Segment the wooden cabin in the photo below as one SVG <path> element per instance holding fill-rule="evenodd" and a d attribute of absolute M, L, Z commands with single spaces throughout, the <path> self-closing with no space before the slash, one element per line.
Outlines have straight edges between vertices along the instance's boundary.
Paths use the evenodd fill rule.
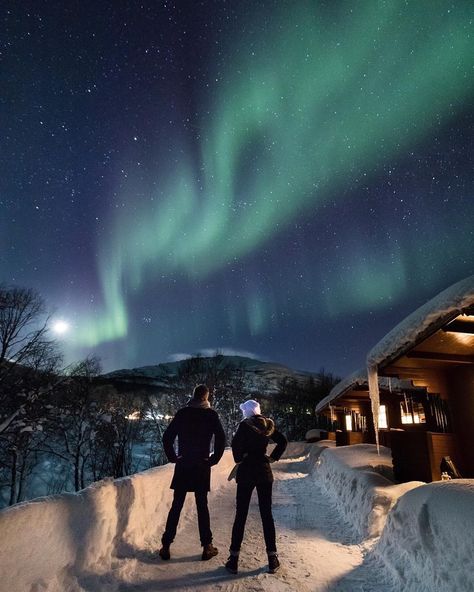
<path fill-rule="evenodd" d="M 340 382 L 331 390 L 330 394 L 317 405 L 315 413 L 327 417 L 338 429 L 328 435 L 330 439 L 336 440 L 337 445 L 347 445 L 361 443 L 375 443 L 375 434 L 371 403 L 366 369 L 361 369 Z M 408 380 L 379 377 L 380 408 L 378 425 L 380 443 L 385 446 L 390 447 L 392 430 L 410 429 L 409 423 L 414 425 L 421 419 L 411 404 L 412 400 L 419 400 L 426 396 L 426 389 L 416 387 Z"/>
<path fill-rule="evenodd" d="M 424 395 L 415 395 L 407 400 L 407 408 L 417 420 L 416 424 L 402 425 L 400 430 L 393 431 L 390 435 L 395 477 L 400 481 L 419 480 L 428 482 L 440 479 L 440 465 L 443 457 L 450 457 L 462 477 L 474 478 L 474 275 L 449 288 L 414 312 L 385 336 L 369 353 L 367 360 L 371 399 L 376 402 L 383 402 L 383 392 L 379 395 L 377 386 L 381 377 L 407 380 L 424 391 Z"/>

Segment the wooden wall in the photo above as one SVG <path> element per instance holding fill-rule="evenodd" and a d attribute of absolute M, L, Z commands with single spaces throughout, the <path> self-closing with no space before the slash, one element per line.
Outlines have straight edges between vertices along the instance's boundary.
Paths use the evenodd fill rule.
<path fill-rule="evenodd" d="M 448 391 L 453 419 L 453 423 L 454 429 L 458 436 L 460 447 L 462 453 L 460 469 L 463 477 L 474 478 L 474 368 L 471 366 L 459 366 L 447 372 L 448 384 L 449 386 Z"/>
<path fill-rule="evenodd" d="M 459 449 L 455 435 L 446 433 L 422 432 L 392 431 L 390 435 L 394 473 L 396 479 L 400 482 L 418 480 L 428 482 L 440 480 L 441 476 L 440 467 L 441 461 L 444 456 L 450 456 L 455 465 L 460 468 L 460 460 Z"/>

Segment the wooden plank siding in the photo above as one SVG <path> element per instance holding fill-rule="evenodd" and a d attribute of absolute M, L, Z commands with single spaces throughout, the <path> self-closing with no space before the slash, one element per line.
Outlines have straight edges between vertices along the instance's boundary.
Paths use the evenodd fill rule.
<path fill-rule="evenodd" d="M 417 480 L 428 482 L 440 480 L 440 464 L 443 456 L 450 456 L 454 463 L 459 467 L 459 450 L 456 435 L 451 433 L 441 433 L 418 431 L 391 431 L 391 445 L 394 474 L 397 481 L 402 482 Z"/>
<path fill-rule="evenodd" d="M 450 456 L 452 460 L 457 467 L 460 467 L 459 448 L 457 444 L 457 439 L 455 434 L 445 433 L 439 433 L 427 432 L 427 437 L 428 455 L 430 460 L 431 474 L 431 481 L 441 480 L 440 464 L 443 456 Z"/>
<path fill-rule="evenodd" d="M 337 431 L 336 434 L 336 446 L 341 446 L 357 444 L 361 444 L 365 442 L 364 437 L 365 432 L 349 431 Z"/>

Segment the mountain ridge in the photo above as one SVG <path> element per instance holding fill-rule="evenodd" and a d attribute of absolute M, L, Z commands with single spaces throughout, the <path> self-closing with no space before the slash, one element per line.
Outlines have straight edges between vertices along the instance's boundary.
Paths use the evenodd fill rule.
<path fill-rule="evenodd" d="M 204 374 L 208 371 L 228 371 L 230 380 L 235 377 L 243 375 L 246 392 L 261 392 L 261 394 L 272 395 L 278 392 L 281 381 L 285 379 L 294 379 L 298 384 L 303 384 L 312 378 L 315 382 L 319 382 L 318 374 L 314 372 L 294 370 L 280 363 L 268 362 L 242 356 L 219 355 L 211 357 L 193 357 L 178 361 L 165 362 L 128 369 L 121 369 L 101 375 L 101 381 L 112 382 L 116 385 L 124 387 L 133 385 L 166 391 L 173 386 L 173 382 L 189 367 L 195 366 L 196 376 Z"/>

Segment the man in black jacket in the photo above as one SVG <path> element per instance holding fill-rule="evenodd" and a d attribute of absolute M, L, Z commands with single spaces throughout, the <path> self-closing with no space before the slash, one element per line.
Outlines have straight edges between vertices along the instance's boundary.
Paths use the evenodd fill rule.
<path fill-rule="evenodd" d="M 164 450 L 170 463 L 175 463 L 174 475 L 170 486 L 175 492 L 162 540 L 162 546 L 158 554 L 165 560 L 170 559 L 170 546 L 175 537 L 180 515 L 187 492 L 194 492 L 196 501 L 200 538 L 203 548 L 202 559 L 207 560 L 218 554 L 218 550 L 212 544 L 207 495 L 210 489 L 211 466 L 216 465 L 222 457 L 226 443 L 225 434 L 217 413 L 211 408 L 208 400 L 209 388 L 202 384 L 195 387 L 192 398 L 187 406 L 178 411 L 163 435 Z M 211 439 L 214 435 L 214 453 L 210 454 Z M 176 453 L 173 444 L 178 436 L 178 453 Z"/>

